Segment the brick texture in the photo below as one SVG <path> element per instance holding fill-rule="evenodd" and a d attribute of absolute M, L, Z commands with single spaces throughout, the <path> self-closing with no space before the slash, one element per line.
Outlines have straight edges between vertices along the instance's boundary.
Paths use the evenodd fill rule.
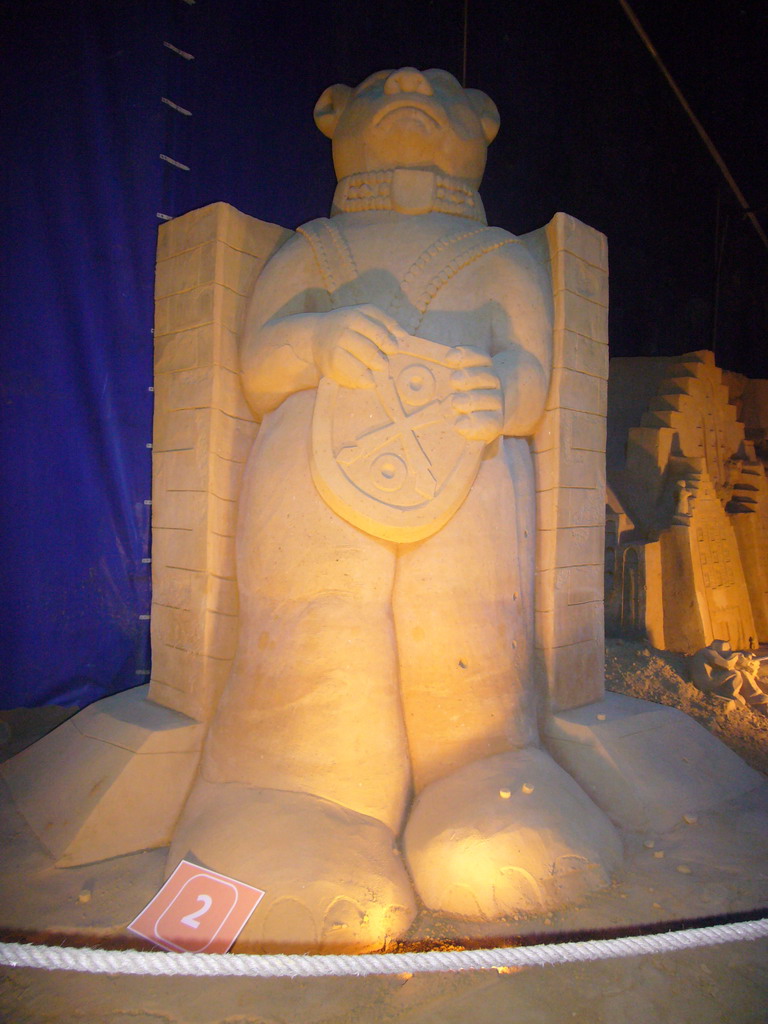
<path fill-rule="evenodd" d="M 168 222 L 159 228 L 155 296 L 155 411 L 153 457 L 153 575 L 151 700 L 202 721 L 207 719 L 226 680 L 235 650 L 238 614 L 234 548 L 236 510 L 242 471 L 258 428 L 240 389 L 236 338 L 255 279 L 271 253 L 288 238 L 291 232 L 247 216 L 220 202 Z"/>

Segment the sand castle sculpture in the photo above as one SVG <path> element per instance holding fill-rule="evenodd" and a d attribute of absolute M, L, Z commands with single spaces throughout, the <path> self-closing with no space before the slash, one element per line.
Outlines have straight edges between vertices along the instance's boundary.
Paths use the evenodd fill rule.
<path fill-rule="evenodd" d="M 606 542 L 606 613 L 608 630 L 615 635 L 647 636 L 655 647 L 693 654 L 719 638 L 735 649 L 747 650 L 768 638 L 768 478 L 757 448 L 765 432 L 756 413 L 763 383 L 725 374 L 716 366 L 711 352 L 704 351 L 671 358 L 611 359 L 608 422 L 608 488 Z M 749 417 L 752 425 L 747 431 L 741 417 Z M 737 396 L 740 409 L 730 400 Z"/>
<path fill-rule="evenodd" d="M 61 868 L 169 845 L 168 871 L 184 857 L 267 890 L 236 950 L 369 950 L 404 935 L 418 907 L 475 919 L 547 911 L 603 886 L 622 859 L 617 827 L 659 827 L 756 784 L 755 774 L 682 715 L 603 692 L 604 447 L 607 362 L 607 274 L 604 236 L 560 213 L 546 228 L 521 238 L 487 225 L 477 189 L 499 118 L 492 100 L 442 72 L 406 68 L 374 74 L 355 89 L 334 85 L 317 102 L 315 121 L 332 142 L 338 182 L 331 216 L 290 232 L 216 204 L 163 225 L 158 246 L 153 521 L 152 683 L 93 705 L 3 767 L 17 806 Z"/>

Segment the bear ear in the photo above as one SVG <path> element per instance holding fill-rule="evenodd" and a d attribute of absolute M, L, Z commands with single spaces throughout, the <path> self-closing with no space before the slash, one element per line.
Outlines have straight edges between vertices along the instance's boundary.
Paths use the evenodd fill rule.
<path fill-rule="evenodd" d="M 326 89 L 321 95 L 314 108 L 314 118 L 317 126 L 323 134 L 332 139 L 339 119 L 349 100 L 352 90 L 348 85 L 336 84 Z"/>
<path fill-rule="evenodd" d="M 490 144 L 496 136 L 500 125 L 500 119 L 497 107 L 491 98 L 483 92 L 475 89 L 466 89 L 465 92 L 473 108 L 480 119 L 487 143 Z"/>

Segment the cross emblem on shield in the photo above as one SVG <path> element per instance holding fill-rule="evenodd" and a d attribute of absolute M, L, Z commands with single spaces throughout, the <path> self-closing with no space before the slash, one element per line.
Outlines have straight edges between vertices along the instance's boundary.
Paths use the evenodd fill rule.
<path fill-rule="evenodd" d="M 482 442 L 466 440 L 455 431 L 450 378 L 456 364 L 446 362 L 450 350 L 429 340 L 413 337 L 389 358 L 388 370 L 374 374 L 374 389 L 347 389 L 326 378 L 319 385 L 313 421 L 312 468 L 314 482 L 327 504 L 351 523 L 374 535 L 400 543 L 419 540 L 439 530 L 460 506 L 474 481 L 484 446 Z"/>

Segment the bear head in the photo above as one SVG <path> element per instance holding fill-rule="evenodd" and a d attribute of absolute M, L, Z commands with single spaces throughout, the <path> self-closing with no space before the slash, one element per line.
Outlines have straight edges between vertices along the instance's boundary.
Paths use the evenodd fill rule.
<path fill-rule="evenodd" d="M 463 88 L 453 75 L 445 71 L 432 69 L 422 72 L 406 66 L 400 69 L 376 72 L 353 89 L 345 85 L 334 85 L 324 91 L 315 108 L 315 121 L 322 132 L 332 140 L 334 166 L 339 180 L 352 174 L 401 168 L 431 169 L 464 180 L 477 189 L 485 167 L 487 147 L 498 132 L 499 118 L 496 106 L 488 96 L 478 90 Z"/>

